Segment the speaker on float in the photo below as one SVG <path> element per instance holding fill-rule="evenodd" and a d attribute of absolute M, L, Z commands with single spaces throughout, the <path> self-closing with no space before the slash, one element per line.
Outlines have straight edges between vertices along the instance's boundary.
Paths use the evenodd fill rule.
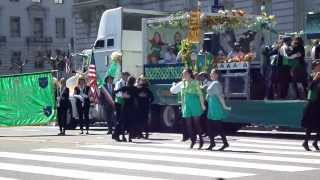
<path fill-rule="evenodd" d="M 204 34 L 203 50 L 207 51 L 213 54 L 214 55 L 218 55 L 218 52 L 221 50 L 219 33 L 209 32 Z"/>

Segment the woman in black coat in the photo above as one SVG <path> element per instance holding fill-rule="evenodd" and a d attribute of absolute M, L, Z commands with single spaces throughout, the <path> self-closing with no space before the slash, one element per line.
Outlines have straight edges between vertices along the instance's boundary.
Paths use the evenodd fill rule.
<path fill-rule="evenodd" d="M 120 121 L 115 133 L 115 140 L 119 142 L 119 136 L 120 134 L 124 134 L 125 129 L 129 132 L 129 142 L 132 142 L 132 138 L 133 138 L 137 130 L 137 116 L 138 102 L 137 95 L 138 91 L 136 86 L 135 88 L 135 83 L 136 79 L 132 76 L 131 75 L 128 79 L 127 85 L 123 87 L 116 91 L 115 92 L 115 93 L 122 92 L 124 100 L 124 103 L 121 109 L 121 112 Z"/>
<path fill-rule="evenodd" d="M 307 82 L 307 74 L 305 58 L 305 54 L 304 43 L 301 37 L 295 37 L 292 42 L 292 49 L 287 51 L 287 55 L 292 57 L 294 58 L 290 60 L 291 62 L 290 64 L 291 68 L 290 70 L 291 80 L 294 86 L 294 89 L 296 94 L 296 98 L 301 99 L 305 99 L 304 95 L 307 90 L 308 83 Z M 303 88 L 303 92 L 302 93 L 299 89 L 299 84 L 301 84 Z"/>
<path fill-rule="evenodd" d="M 64 78 L 61 78 L 60 81 L 60 87 L 58 88 L 57 95 L 58 95 L 57 100 L 58 119 L 59 129 L 60 127 L 60 133 L 57 135 L 65 135 L 66 124 L 67 120 L 67 114 L 68 110 L 71 111 L 71 103 L 69 99 L 69 88 L 66 87 L 66 82 Z"/>
<path fill-rule="evenodd" d="M 148 121 L 149 117 L 150 106 L 154 99 L 153 93 L 150 91 L 148 82 L 143 76 L 138 79 L 137 87 L 138 89 L 138 103 L 139 107 L 138 111 L 139 125 L 139 134 L 142 134 L 142 132 L 146 132 L 145 137 L 147 139 L 149 135 Z"/>
<path fill-rule="evenodd" d="M 320 61 L 318 61 L 315 66 L 317 67 L 314 69 L 319 69 L 315 74 L 309 89 L 308 97 L 309 101 L 305 109 L 304 114 L 302 121 L 302 125 L 305 129 L 305 139 L 302 145 L 306 151 L 310 151 L 308 144 L 308 142 L 311 138 L 311 133 L 313 132 L 317 132 L 316 137 L 313 143 L 314 148 L 319 151 L 318 142 L 320 139 L 320 109 L 319 111 L 320 104 Z"/>

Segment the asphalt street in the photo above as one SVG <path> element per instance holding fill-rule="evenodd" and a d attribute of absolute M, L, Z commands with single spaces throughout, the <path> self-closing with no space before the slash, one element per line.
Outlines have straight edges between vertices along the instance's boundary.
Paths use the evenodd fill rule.
<path fill-rule="evenodd" d="M 0 180 L 54 180 L 77 179 L 93 179 L 97 180 L 109 178 L 118 179 L 151 179 L 172 179 L 191 180 L 195 179 L 208 180 L 221 178 L 235 180 L 320 180 L 320 152 L 313 151 L 308 153 L 301 148 L 301 140 L 295 139 L 279 139 L 275 137 L 251 137 L 238 135 L 228 137 L 230 148 L 222 152 L 193 149 L 189 149 L 189 142 L 180 142 L 181 135 L 153 133 L 148 140 L 142 139 L 135 139 L 133 143 L 114 142 L 104 129 L 96 129 L 91 131 L 90 135 L 80 135 L 78 130 L 68 131 L 66 136 L 57 136 L 58 127 L 16 127 L 12 128 L 0 128 Z M 222 145 L 218 137 L 216 150 Z"/>

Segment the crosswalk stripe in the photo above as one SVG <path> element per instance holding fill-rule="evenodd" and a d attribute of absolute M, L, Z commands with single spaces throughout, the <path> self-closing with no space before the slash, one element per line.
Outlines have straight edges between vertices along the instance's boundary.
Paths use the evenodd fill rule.
<path fill-rule="evenodd" d="M 296 146 L 300 148 L 302 143 L 300 142 L 287 141 L 271 140 L 273 141 L 268 140 L 252 139 L 244 139 L 240 138 L 242 139 L 238 139 L 235 141 L 243 142 L 256 143 L 263 144 L 267 144 L 282 145 L 292 145 Z"/>
<path fill-rule="evenodd" d="M 265 144 L 267 145 L 259 144 L 254 144 L 244 143 L 240 143 L 235 142 L 231 144 L 233 145 L 231 146 L 245 147 L 252 147 L 256 148 L 256 147 L 260 148 L 273 149 L 290 150 L 300 151 L 303 149 L 299 146 L 300 147 L 285 146 L 277 145 Z"/>
<path fill-rule="evenodd" d="M 142 146 L 142 145 L 138 147 L 129 146 L 113 145 L 88 145 L 84 146 L 80 146 L 86 148 L 102 149 L 123 150 L 131 151 L 142 152 L 161 153 L 168 154 L 192 155 L 193 157 L 197 156 L 212 157 L 228 158 L 245 159 L 259 160 L 270 161 L 289 162 L 298 163 L 319 164 L 320 164 L 320 163 L 319 159 L 304 158 L 284 157 L 275 156 L 261 155 L 248 154 L 232 153 L 228 152 L 228 153 L 219 152 L 197 151 L 178 149 L 161 148 Z"/>
<path fill-rule="evenodd" d="M 107 173 L 104 173 L 85 171 L 70 169 L 65 169 L 49 167 L 38 166 L 28 165 L 23 165 L 7 163 L 0 163 L 0 169 L 10 171 L 26 173 L 37 174 L 55 176 L 60 177 L 64 177 L 81 179 L 100 180 L 105 178 L 116 179 L 120 179 L 141 180 L 163 180 L 165 179 L 146 177 L 135 176 L 121 175 Z"/>
<path fill-rule="evenodd" d="M 0 152 L 0 157 L 6 158 L 19 159 L 40 161 L 47 162 L 52 162 L 70 164 L 78 164 L 94 166 L 105 167 L 119 168 L 126 169 L 146 171 L 157 172 L 161 172 L 175 174 L 185 175 L 202 176 L 211 177 L 218 178 L 216 177 L 231 178 L 249 176 L 256 175 L 249 173 L 243 173 L 224 171 L 205 169 L 195 168 L 191 168 L 183 166 L 156 165 L 143 163 L 138 163 L 126 162 L 110 160 L 106 161 L 107 160 L 101 160 L 81 158 L 65 157 L 45 155 L 41 155 L 18 153 L 4 152 Z"/>
<path fill-rule="evenodd" d="M 0 180 L 18 180 L 13 178 L 12 178 L 0 177 Z"/>
<path fill-rule="evenodd" d="M 298 151 L 302 151 L 302 147 L 300 145 L 299 147 L 295 146 L 285 146 L 277 145 L 265 144 L 267 145 L 261 144 L 253 144 L 238 142 L 233 142 L 230 144 L 234 147 L 249 147 L 258 148 L 273 149 L 290 150 Z M 165 144 L 166 146 L 171 147 L 184 147 L 185 149 L 186 145 L 184 144 L 178 144 L 168 143 L 170 144 Z M 163 143 L 159 143 L 159 146 L 163 146 L 164 145 Z M 155 146 L 158 144 L 154 144 Z"/>
<path fill-rule="evenodd" d="M 235 144 L 231 144 L 231 146 L 229 149 L 229 150 L 242 151 L 249 151 L 267 153 L 274 154 L 293 155 L 312 156 L 320 156 L 320 153 L 315 152 L 297 151 L 279 150 L 275 150 L 263 149 L 265 148 L 264 146 L 252 148 L 251 149 L 249 145 L 248 147 L 250 148 L 245 148 L 246 146 L 242 146 L 236 147 L 239 145 Z M 148 146 L 161 147 L 169 147 L 182 148 L 186 148 L 187 145 L 185 144 L 151 144 Z"/>
<path fill-rule="evenodd" d="M 161 155 L 148 155 L 136 153 L 129 153 L 107 152 L 96 151 L 84 150 L 67 149 L 55 148 L 49 148 L 47 149 L 39 149 L 35 151 L 56 153 L 71 154 L 83 155 L 98 156 L 108 157 L 125 158 L 131 159 L 150 160 L 154 160 L 171 162 L 186 163 L 204 165 L 212 165 L 219 166 L 234 167 L 252 169 L 268 170 L 277 171 L 290 172 L 303 171 L 312 170 L 316 168 L 306 167 L 292 166 L 282 165 L 278 165 L 263 163 L 240 162 L 236 161 L 216 160 L 212 160 L 196 158 L 195 157 L 189 158 L 177 157 Z"/>

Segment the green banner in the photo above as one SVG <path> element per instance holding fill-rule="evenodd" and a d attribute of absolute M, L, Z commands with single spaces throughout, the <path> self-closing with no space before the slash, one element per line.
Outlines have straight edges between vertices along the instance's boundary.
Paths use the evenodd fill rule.
<path fill-rule="evenodd" d="M 17 126 L 34 125 L 38 125 L 45 124 L 51 121 L 56 119 L 55 101 L 54 96 L 53 80 L 51 72 L 42 72 L 40 73 L 26 74 L 7 76 L 0 76 L 0 91 L 1 89 L 0 98 L 0 126 Z"/>

